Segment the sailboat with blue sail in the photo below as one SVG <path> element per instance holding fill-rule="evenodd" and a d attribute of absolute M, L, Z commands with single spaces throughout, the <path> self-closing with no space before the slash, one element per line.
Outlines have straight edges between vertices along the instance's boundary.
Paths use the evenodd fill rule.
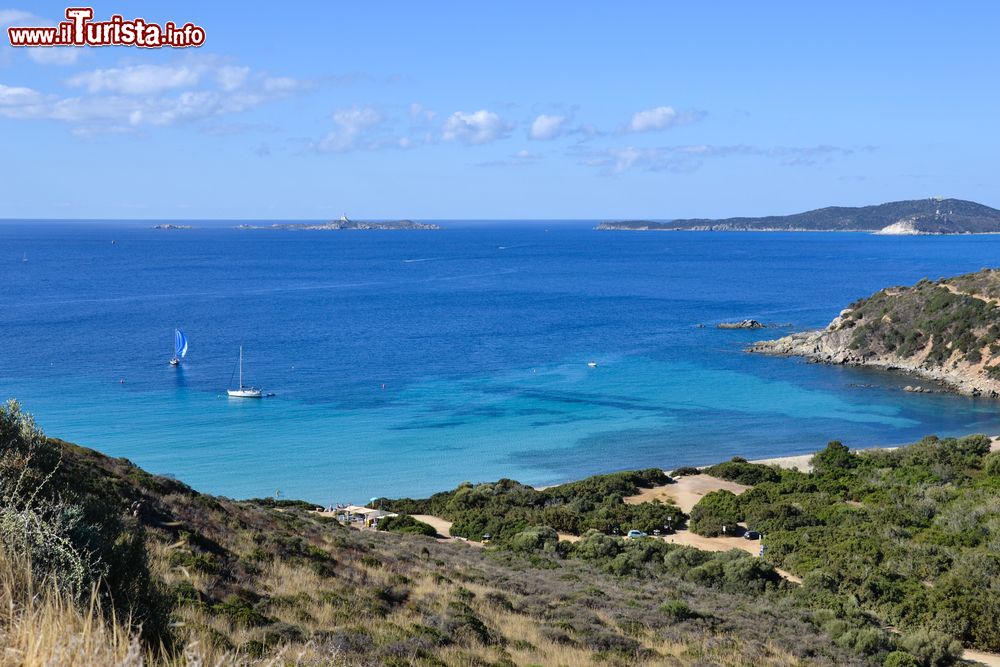
<path fill-rule="evenodd" d="M 169 362 L 171 366 L 178 366 L 181 359 L 185 357 L 188 351 L 188 342 L 184 333 L 180 329 L 175 329 L 175 355 Z"/>

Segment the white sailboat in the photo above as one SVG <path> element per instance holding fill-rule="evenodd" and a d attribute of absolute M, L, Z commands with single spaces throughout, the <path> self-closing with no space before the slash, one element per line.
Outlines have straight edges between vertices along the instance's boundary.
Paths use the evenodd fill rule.
<path fill-rule="evenodd" d="M 227 393 L 229 397 L 242 398 L 262 398 L 262 389 L 251 386 L 245 386 L 243 383 L 243 357 L 242 346 L 240 346 L 239 359 L 239 383 L 237 389 L 227 389 Z"/>
<path fill-rule="evenodd" d="M 186 337 L 182 331 L 178 329 L 175 329 L 175 355 L 169 362 L 171 366 L 178 366 L 182 358 L 186 356 L 188 349 L 188 343 Z"/>

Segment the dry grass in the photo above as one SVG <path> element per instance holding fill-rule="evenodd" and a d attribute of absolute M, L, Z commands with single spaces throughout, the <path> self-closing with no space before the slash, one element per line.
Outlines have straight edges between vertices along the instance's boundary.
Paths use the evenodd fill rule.
<path fill-rule="evenodd" d="M 150 657 L 141 647 L 136 636 L 115 620 L 105 618 L 94 595 L 85 609 L 81 609 L 52 583 L 38 585 L 34 582 L 29 563 L 0 550 L 0 644 L 4 647 L 0 662 L 2 666 L 43 667 L 62 665 L 81 667 L 115 665 L 128 666 L 148 663 Z"/>
<path fill-rule="evenodd" d="M 780 597 L 743 598 L 652 573 L 620 578 L 583 560 L 530 557 L 416 536 L 355 531 L 298 508 L 276 508 L 200 495 L 173 481 L 149 476 L 127 463 L 60 443 L 66 455 L 64 486 L 125 508 L 140 500 L 150 573 L 158 592 L 171 602 L 159 611 L 170 653 L 145 644 L 127 619 L 109 617 L 107 596 L 93 596 L 84 606 L 51 585 L 37 585 L 27 563 L 13 560 L 0 547 L 0 648 L 0 667 L 39 667 L 116 665 L 226 667 L 230 665 L 381 667 L 485 667 L 601 665 L 605 667 L 704 664 L 762 667 L 790 665 L 808 656 L 823 665 L 863 664 L 834 647 Z M 698 614 L 680 621 L 660 611 L 664 601 L 686 601 Z"/>
<path fill-rule="evenodd" d="M 173 656 L 154 652 L 140 642 L 138 635 L 127 623 L 105 615 L 100 606 L 96 593 L 91 594 L 88 603 L 82 607 L 58 588 L 55 582 L 36 583 L 29 562 L 0 549 L 0 667 L 177 667 L 184 665 L 203 667 L 228 667 L 239 663 L 235 656 L 215 650 L 209 642 L 191 641 Z"/>

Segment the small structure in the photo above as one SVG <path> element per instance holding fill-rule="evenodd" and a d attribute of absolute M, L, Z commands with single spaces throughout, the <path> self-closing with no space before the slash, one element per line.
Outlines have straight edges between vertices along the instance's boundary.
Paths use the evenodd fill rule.
<path fill-rule="evenodd" d="M 361 506 L 352 505 L 348 505 L 340 510 L 340 515 L 343 515 L 348 523 L 355 522 L 360 522 L 366 527 L 376 527 L 378 522 L 381 518 L 399 516 L 395 513 Z"/>

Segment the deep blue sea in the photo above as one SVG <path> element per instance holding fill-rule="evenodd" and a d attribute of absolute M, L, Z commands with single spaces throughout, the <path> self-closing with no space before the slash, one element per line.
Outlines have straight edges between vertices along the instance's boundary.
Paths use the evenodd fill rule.
<path fill-rule="evenodd" d="M 823 327 L 848 303 L 886 286 L 980 269 L 1000 257 L 1000 237 L 891 237 L 838 233 L 611 233 L 590 231 L 590 223 L 452 223 L 442 232 L 330 232 L 238 231 L 227 226 L 159 232 L 146 223 L 32 223 L 0 222 L 0 396 L 17 397 L 48 434 L 127 458 L 155 473 L 171 474 L 202 491 L 239 497 L 280 494 L 325 503 L 430 493 L 470 482 L 509 477 L 533 484 L 549 484 L 612 470 L 715 462 L 738 454 L 749 458 L 810 452 L 836 437 L 853 446 L 902 443 L 930 434 L 1000 433 L 1000 403 L 944 394 L 917 395 L 900 391 L 910 377 L 745 354 L 742 349 L 753 340 L 781 335 L 790 330 L 718 331 L 715 323 L 749 317 L 798 329 Z M 225 394 L 242 343 L 248 378 L 276 396 L 257 401 L 228 399 Z M 190 339 L 190 353 L 180 368 L 170 367 L 174 327 L 180 326 Z"/>

